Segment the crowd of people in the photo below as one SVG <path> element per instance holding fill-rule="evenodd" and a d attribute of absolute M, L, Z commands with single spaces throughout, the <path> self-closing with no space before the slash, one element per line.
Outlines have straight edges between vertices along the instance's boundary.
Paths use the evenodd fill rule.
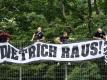
<path fill-rule="evenodd" d="M 70 38 L 67 32 L 65 32 L 67 31 L 63 32 L 63 34 L 58 37 L 55 38 L 54 42 L 58 44 L 66 44 L 70 43 L 70 40 L 74 40 L 74 38 Z M 41 42 L 44 42 L 45 40 L 44 32 L 43 32 L 41 27 L 38 27 L 37 31 L 34 33 L 32 38 L 31 41 L 34 41 L 39 42 L 37 41 Z M 101 28 L 97 28 L 97 31 L 94 33 L 93 38 L 93 39 L 98 40 L 100 39 L 107 40 L 107 36 L 106 32 L 104 32 Z"/>
<path fill-rule="evenodd" d="M 44 33 L 42 29 L 42 27 L 38 27 L 36 31 L 34 33 L 30 41 L 35 42 L 44 42 L 45 41 L 45 37 Z M 67 31 L 63 32 L 63 34 L 58 37 L 55 38 L 54 42 L 58 44 L 66 44 L 70 43 L 70 40 L 74 40 L 74 38 L 70 38 L 67 32 L 65 32 Z M 101 28 L 97 28 L 97 31 L 94 33 L 93 38 L 93 39 L 98 40 L 100 39 L 107 40 L 107 36 L 106 32 L 104 32 Z M 0 30 L 0 43 L 7 42 L 9 42 L 11 37 L 9 33 L 4 30 Z"/>

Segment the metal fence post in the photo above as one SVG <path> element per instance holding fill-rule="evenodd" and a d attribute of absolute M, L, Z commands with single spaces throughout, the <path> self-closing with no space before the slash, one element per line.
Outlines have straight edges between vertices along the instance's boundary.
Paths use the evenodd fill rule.
<path fill-rule="evenodd" d="M 19 80 L 22 80 L 22 66 L 20 64 L 20 69 L 19 76 Z M 21 43 L 19 46 L 19 50 L 20 49 L 23 47 Z"/>
<path fill-rule="evenodd" d="M 22 80 L 22 67 L 20 65 L 20 67 L 19 70 L 20 68 L 19 75 L 19 80 Z"/>
<path fill-rule="evenodd" d="M 65 80 L 67 80 L 67 63 L 65 63 Z"/>

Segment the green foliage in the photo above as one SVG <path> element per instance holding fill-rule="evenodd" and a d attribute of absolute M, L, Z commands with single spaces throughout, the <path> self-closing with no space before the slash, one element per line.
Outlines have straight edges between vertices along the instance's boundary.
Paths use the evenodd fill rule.
<path fill-rule="evenodd" d="M 68 80 L 79 80 L 77 79 L 82 80 L 87 80 L 91 79 L 92 80 L 101 80 L 101 77 L 99 73 L 99 69 L 97 65 L 95 63 L 87 62 L 88 63 L 83 63 L 79 66 L 75 66 L 75 67 L 68 76 Z"/>
<path fill-rule="evenodd" d="M 39 26 L 43 27 L 43 30 L 45 34 L 46 40 L 46 41 L 53 42 L 53 39 L 61 35 L 63 31 L 67 31 L 72 39 L 73 37 L 74 39 L 74 41 L 81 41 L 92 38 L 94 33 L 96 30 L 96 28 L 100 27 L 104 29 L 104 31 L 107 31 L 107 0 L 96 0 L 98 2 L 96 2 L 99 13 L 100 14 L 96 14 L 95 6 L 93 2 L 91 3 L 92 7 L 92 11 L 91 20 L 92 20 L 91 25 L 91 31 L 92 33 L 89 32 L 88 26 L 90 18 L 89 17 L 89 13 L 91 13 L 87 10 L 89 9 L 88 3 L 88 0 L 0 0 L 0 29 L 3 29 L 4 26 L 6 30 L 11 33 L 12 37 L 11 38 L 11 42 L 29 42 L 31 39 L 33 34 Z M 30 77 L 32 75 L 37 77 L 38 76 L 44 77 L 48 79 L 46 80 L 54 79 L 58 80 L 56 75 L 61 76 L 63 76 L 63 77 L 59 79 L 64 79 L 64 74 L 64 69 L 62 69 L 63 66 L 50 65 L 44 64 L 40 64 L 38 65 L 34 65 L 34 66 L 29 68 L 28 65 L 21 66 L 24 68 L 28 67 L 26 68 L 23 74 L 24 75 L 22 76 L 27 75 Z M 81 64 L 80 66 L 76 65 L 75 68 L 70 67 L 72 68 L 72 69 L 68 76 L 69 80 L 79 80 L 77 79 L 84 80 L 99 80 L 101 79 L 101 75 L 99 73 L 99 69 L 97 65 L 97 64 L 89 62 L 85 64 L 87 65 Z M 11 76 L 13 74 L 17 75 L 16 76 L 20 75 L 15 73 L 18 71 L 19 71 L 18 66 L 13 65 L 15 66 L 14 67 L 6 66 L 7 67 L 2 66 L 0 67 L 0 71 L 1 73 L 3 69 L 6 69 L 7 71 L 5 75 L 7 76 L 8 77 L 9 72 Z M 57 68 L 61 68 L 62 74 L 57 73 L 56 67 Z M 1 77 L 0 80 L 2 80 L 2 78 L 1 76 L 5 76 L 2 74 L 0 74 L 0 78 Z M 31 70 L 33 71 L 30 71 L 31 75 L 28 74 L 30 69 Z M 42 71 L 44 71 L 44 74 L 42 74 Z M 90 0 L 93 1 L 95 1 L 94 0 Z M 14 70 L 13 72 L 11 71 Z"/>

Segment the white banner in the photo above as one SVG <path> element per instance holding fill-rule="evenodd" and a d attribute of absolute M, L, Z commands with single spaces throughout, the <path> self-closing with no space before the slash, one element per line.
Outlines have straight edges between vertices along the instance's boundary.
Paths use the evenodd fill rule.
<path fill-rule="evenodd" d="M 105 56 L 105 60 L 107 63 L 107 56 L 106 58 L 107 52 L 107 42 L 103 40 L 93 40 L 91 41 L 87 41 L 74 43 L 68 44 L 49 44 L 45 43 L 37 42 L 25 48 L 19 49 L 15 48 L 15 47 L 8 43 L 0 43 L 0 63 L 4 62 L 4 61 L 16 63 L 27 63 L 29 62 L 42 60 L 47 61 L 52 61 L 50 60 L 55 61 L 80 61 L 94 59 L 99 58 Z"/>

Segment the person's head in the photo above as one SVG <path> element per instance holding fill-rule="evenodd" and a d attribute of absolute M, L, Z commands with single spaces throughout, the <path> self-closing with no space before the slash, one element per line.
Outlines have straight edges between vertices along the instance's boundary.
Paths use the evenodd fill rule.
<path fill-rule="evenodd" d="M 41 29 L 43 28 L 39 27 L 38 26 L 37 31 L 41 32 L 43 30 Z"/>
<path fill-rule="evenodd" d="M 67 32 L 63 32 L 63 36 L 68 36 L 68 33 Z"/>
<path fill-rule="evenodd" d="M 98 32 L 102 32 L 102 29 L 100 28 L 97 29 Z"/>

